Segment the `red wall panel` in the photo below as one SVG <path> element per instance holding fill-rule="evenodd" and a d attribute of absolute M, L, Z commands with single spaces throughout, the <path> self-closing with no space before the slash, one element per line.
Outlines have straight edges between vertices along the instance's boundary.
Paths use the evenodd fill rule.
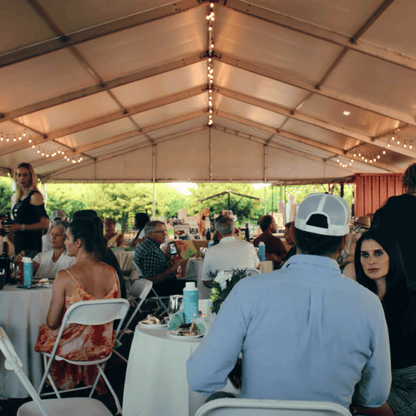
<path fill-rule="evenodd" d="M 377 210 L 389 197 L 402 194 L 404 191 L 401 181 L 402 174 L 354 174 L 355 192 L 355 217 L 364 216 L 368 214 L 374 214 Z"/>

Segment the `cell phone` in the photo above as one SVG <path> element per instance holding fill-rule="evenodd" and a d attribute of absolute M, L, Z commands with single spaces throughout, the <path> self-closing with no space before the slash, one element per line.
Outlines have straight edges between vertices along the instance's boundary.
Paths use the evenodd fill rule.
<path fill-rule="evenodd" d="M 176 246 L 174 242 L 170 242 L 169 245 L 170 250 L 170 254 L 173 255 L 178 253 Z"/>

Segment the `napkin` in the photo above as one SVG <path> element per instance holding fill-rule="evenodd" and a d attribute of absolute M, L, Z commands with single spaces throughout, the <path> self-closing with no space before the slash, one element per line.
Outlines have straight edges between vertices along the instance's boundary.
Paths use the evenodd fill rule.
<path fill-rule="evenodd" d="M 201 317 L 193 319 L 193 321 L 196 325 L 199 332 L 205 335 L 211 327 L 216 315 L 214 314 L 210 314 L 205 317 Z M 180 326 L 184 324 L 183 312 L 178 312 L 170 318 L 168 326 L 168 330 L 177 330 Z"/>

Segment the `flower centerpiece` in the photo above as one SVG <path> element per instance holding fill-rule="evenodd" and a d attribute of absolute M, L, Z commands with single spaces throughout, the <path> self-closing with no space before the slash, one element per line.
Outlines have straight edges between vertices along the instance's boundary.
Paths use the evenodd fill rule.
<path fill-rule="evenodd" d="M 213 278 L 212 282 L 210 286 L 212 289 L 212 294 L 210 299 L 213 305 L 210 307 L 210 311 L 216 314 L 218 314 L 222 304 L 235 285 L 243 278 L 247 276 L 246 269 L 242 270 L 237 269 L 233 269 L 233 272 L 217 271 L 214 273 L 210 272 L 210 277 Z"/>

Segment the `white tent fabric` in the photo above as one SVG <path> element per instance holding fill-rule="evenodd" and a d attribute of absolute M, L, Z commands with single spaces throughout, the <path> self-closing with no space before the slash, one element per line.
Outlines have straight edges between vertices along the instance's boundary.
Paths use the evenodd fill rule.
<path fill-rule="evenodd" d="M 165 0 L 71 0 L 0 0 L 0 172 L 8 175 L 20 162 L 30 162 L 43 182 L 124 182 L 207 181 L 266 182 L 345 177 L 357 172 L 368 173 L 403 172 L 408 165 L 416 161 L 416 27 L 413 22 L 416 12 L 414 0 L 230 0 L 184 0 L 173 3 Z M 214 124 L 208 125 L 210 113 Z"/>

